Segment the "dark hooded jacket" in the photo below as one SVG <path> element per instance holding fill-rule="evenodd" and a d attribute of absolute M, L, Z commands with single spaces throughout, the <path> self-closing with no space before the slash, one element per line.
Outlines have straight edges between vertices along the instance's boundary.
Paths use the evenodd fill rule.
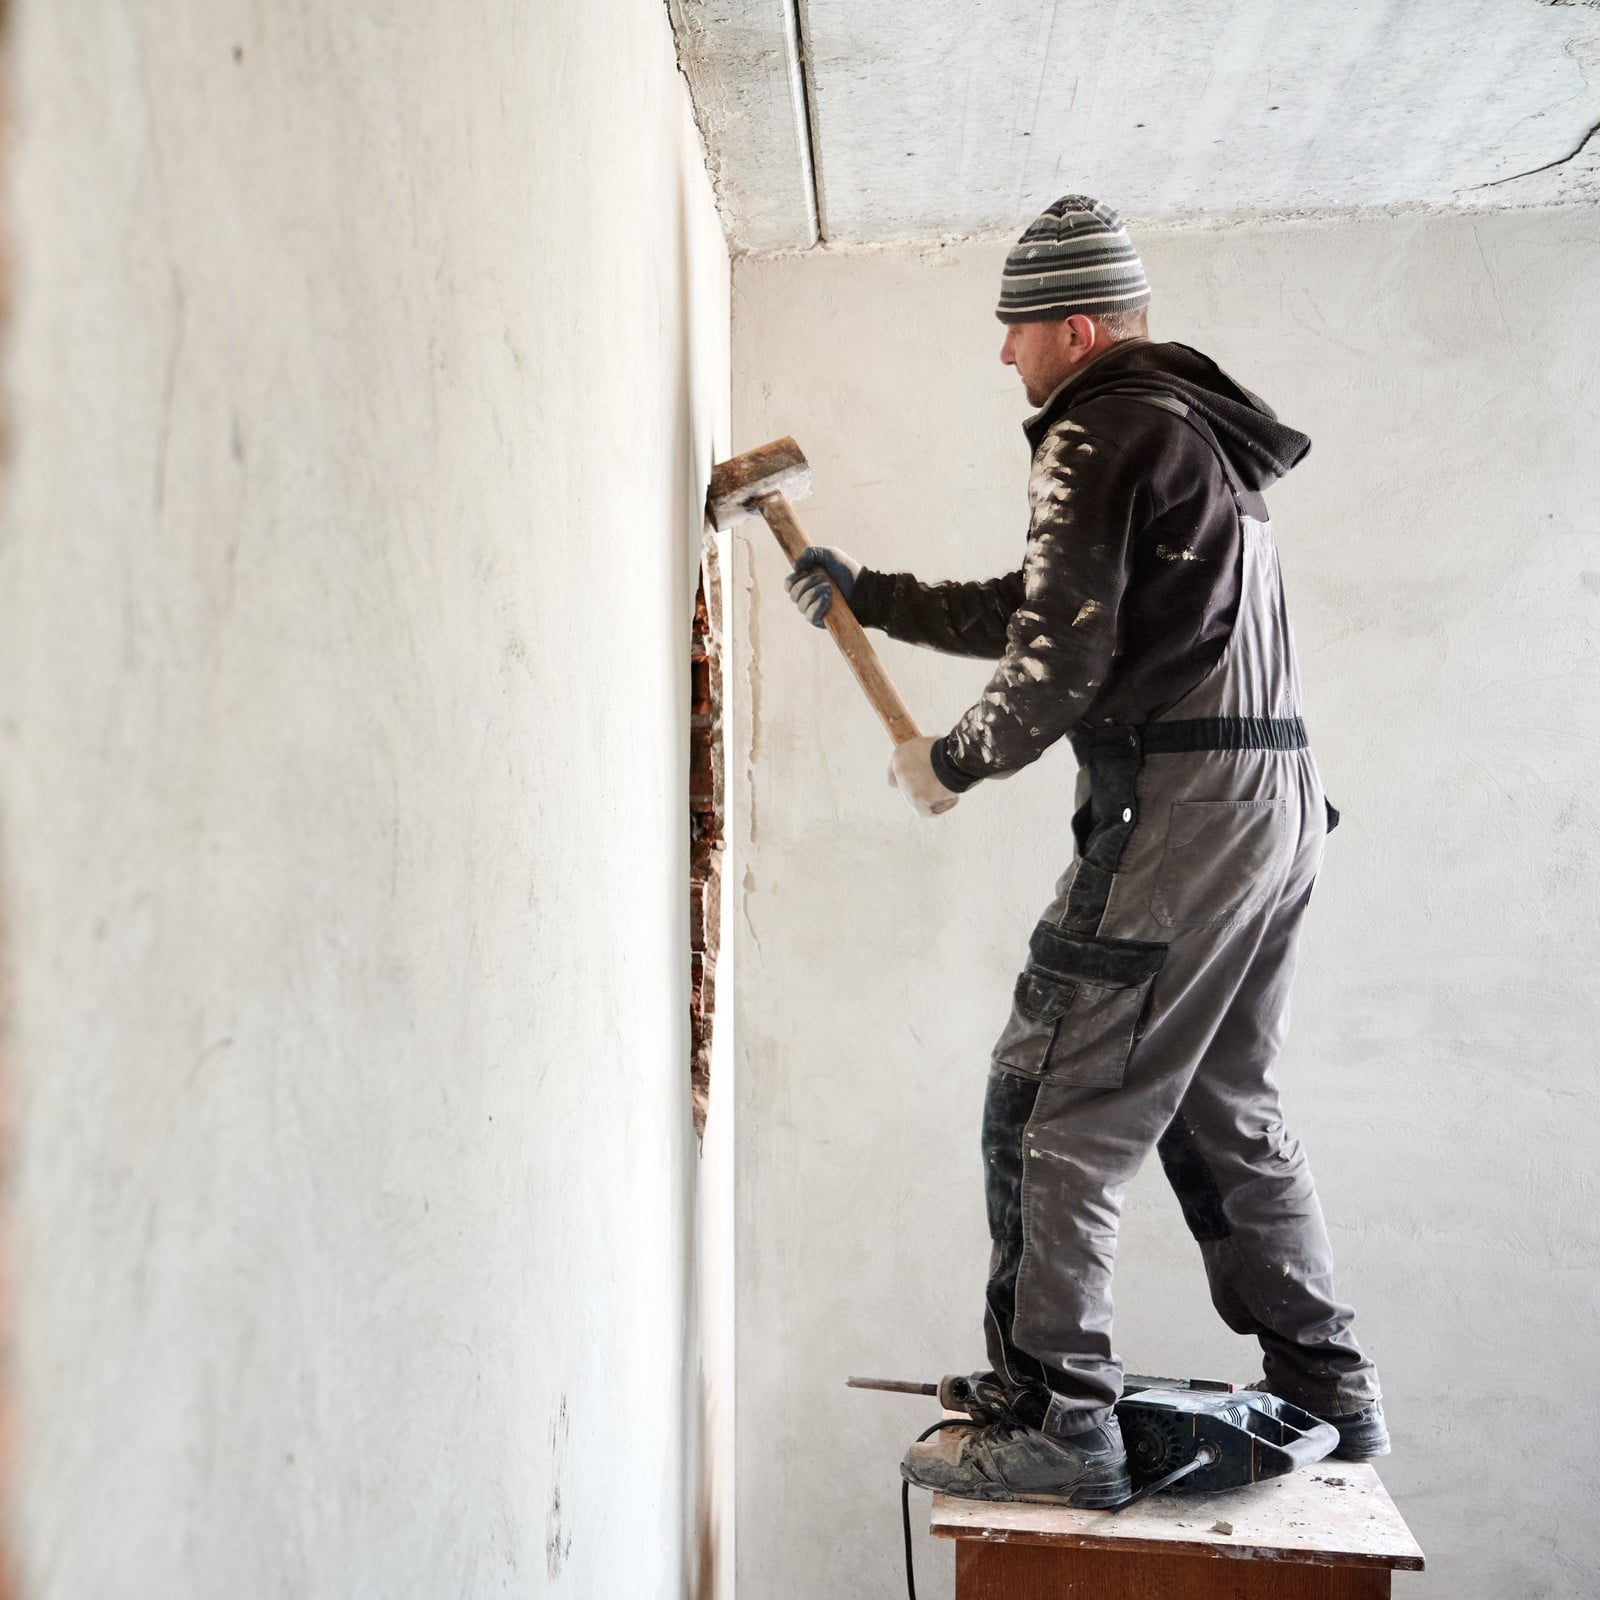
<path fill-rule="evenodd" d="M 1137 341 L 1117 346 L 1064 383 L 1024 425 L 1034 455 L 1029 484 L 1031 519 L 1021 568 L 995 580 L 925 584 L 910 575 L 861 571 L 850 600 L 860 621 L 907 642 L 999 662 L 983 694 L 932 752 L 936 774 L 953 790 L 1017 770 L 1081 726 L 1145 722 L 1171 709 L 1211 671 L 1228 643 L 1237 609 L 1242 555 L 1239 506 L 1264 519 L 1259 493 L 1301 460 L 1311 444 L 1201 353 L 1181 344 Z M 1218 453 L 1225 457 L 1240 487 L 1237 497 Z"/>

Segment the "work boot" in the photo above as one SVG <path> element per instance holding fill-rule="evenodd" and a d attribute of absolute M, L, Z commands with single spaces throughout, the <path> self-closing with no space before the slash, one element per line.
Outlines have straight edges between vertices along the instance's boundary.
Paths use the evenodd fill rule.
<path fill-rule="evenodd" d="M 975 1500 L 1053 1504 L 1087 1508 L 1109 1508 L 1120 1504 L 1133 1493 L 1120 1426 L 1114 1416 L 1098 1428 L 1059 1437 L 1010 1422 L 953 1426 L 910 1446 L 901 1464 L 901 1475 L 910 1483 L 939 1492 Z"/>
<path fill-rule="evenodd" d="M 1380 1400 L 1376 1400 L 1356 1412 L 1320 1419 L 1331 1422 L 1338 1430 L 1341 1442 L 1331 1454 L 1333 1459 L 1348 1461 L 1364 1461 L 1389 1454 L 1391 1446 Z"/>

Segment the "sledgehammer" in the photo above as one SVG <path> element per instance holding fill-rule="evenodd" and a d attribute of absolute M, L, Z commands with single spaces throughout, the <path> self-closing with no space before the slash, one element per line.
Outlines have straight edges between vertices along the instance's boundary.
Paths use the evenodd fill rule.
<path fill-rule="evenodd" d="M 746 516 L 759 515 L 765 519 L 793 567 L 809 545 L 788 501 L 810 493 L 810 466 L 793 438 L 785 437 L 714 466 L 708 493 L 707 511 L 715 527 L 723 531 Z M 836 584 L 824 623 L 866 695 L 897 746 L 920 736 L 918 727 Z"/>

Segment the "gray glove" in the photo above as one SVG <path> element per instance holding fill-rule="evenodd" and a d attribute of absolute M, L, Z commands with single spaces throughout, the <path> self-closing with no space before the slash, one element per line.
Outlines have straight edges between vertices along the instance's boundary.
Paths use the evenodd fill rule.
<path fill-rule="evenodd" d="M 842 550 L 831 547 L 808 547 L 801 555 L 785 581 L 788 592 L 804 616 L 816 627 L 822 628 L 836 588 L 846 601 L 850 599 L 861 565 Z"/>

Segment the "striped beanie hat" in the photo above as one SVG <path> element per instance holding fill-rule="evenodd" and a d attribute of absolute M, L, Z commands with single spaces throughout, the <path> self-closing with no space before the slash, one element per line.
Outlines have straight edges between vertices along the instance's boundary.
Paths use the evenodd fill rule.
<path fill-rule="evenodd" d="M 1142 264 L 1117 211 L 1087 196 L 1070 194 L 1057 200 L 1032 222 L 1008 254 L 1004 267 L 997 317 L 1004 323 L 1061 319 L 1074 314 L 1097 315 L 1137 309 L 1150 303 L 1150 291 Z"/>

